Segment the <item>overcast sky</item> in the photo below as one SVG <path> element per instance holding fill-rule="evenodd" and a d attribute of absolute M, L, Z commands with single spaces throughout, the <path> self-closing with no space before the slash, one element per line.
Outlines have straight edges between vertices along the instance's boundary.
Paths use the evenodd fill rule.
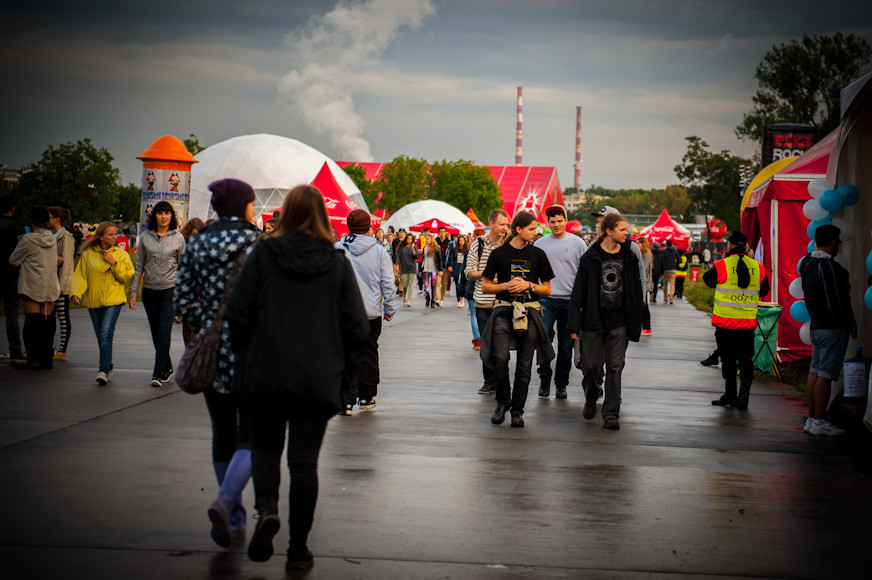
<path fill-rule="evenodd" d="M 524 165 L 556 166 L 563 188 L 574 185 L 575 106 L 583 106 L 581 187 L 663 187 L 677 181 L 672 170 L 685 152 L 685 136 L 698 135 L 715 149 L 750 156 L 759 146 L 736 139 L 733 130 L 751 106 L 755 66 L 772 46 L 809 34 L 855 33 L 872 42 L 872 19 L 867 1 L 734 1 L 368 0 L 362 2 L 255 0 L 246 2 L 137 0 L 71 3 L 53 1 L 4 3 L 0 16 L 0 60 L 4 67 L 0 101 L 4 120 L 0 143 L 0 162 L 15 167 L 36 161 L 48 145 L 87 138 L 112 152 L 126 182 L 140 182 L 142 164 L 134 158 L 165 133 L 184 138 L 194 132 L 205 146 L 243 134 L 270 133 L 301 140 L 337 160 L 388 161 L 400 154 L 432 160 L 463 158 L 484 165 L 514 164 L 516 89 L 524 86 Z"/>

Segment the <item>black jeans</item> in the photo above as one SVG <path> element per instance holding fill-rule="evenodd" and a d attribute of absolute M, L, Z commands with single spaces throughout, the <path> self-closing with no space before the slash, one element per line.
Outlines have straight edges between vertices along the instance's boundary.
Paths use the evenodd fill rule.
<path fill-rule="evenodd" d="M 554 375 L 555 386 L 559 389 L 565 389 L 569 383 L 569 376 L 572 364 L 572 357 L 574 341 L 570 336 L 568 325 L 570 300 L 554 299 L 543 297 L 539 299 L 542 309 L 542 318 L 549 340 L 553 341 L 555 334 L 555 324 L 558 341 L 557 346 L 555 368 L 553 374 L 550 362 L 539 366 L 538 370 L 541 386 L 550 389 L 551 380 Z"/>
<path fill-rule="evenodd" d="M 582 358 L 583 386 L 587 403 L 595 403 L 598 398 L 603 366 L 605 365 L 605 396 L 601 411 L 603 419 L 619 418 L 622 392 L 622 373 L 625 363 L 625 355 L 628 345 L 628 341 L 625 326 L 620 328 L 597 330 L 582 330 L 580 335 Z"/>
<path fill-rule="evenodd" d="M 251 447 L 250 440 L 250 417 L 247 406 L 236 395 L 219 393 L 208 387 L 204 392 L 204 396 L 211 421 L 212 429 L 212 457 L 214 463 L 229 462 L 232 458 L 237 449 L 247 449 Z"/>
<path fill-rule="evenodd" d="M 484 332 L 491 314 L 493 308 L 485 308 L 476 306 L 475 310 L 475 314 L 482 342 L 485 340 Z M 482 362 L 483 379 L 486 384 L 496 385 L 496 380 L 493 369 L 489 368 L 486 363 Z M 469 283 L 474 285 L 474 281 Z"/>
<path fill-rule="evenodd" d="M 753 378 L 754 329 L 746 329 L 740 330 L 732 329 L 716 328 L 715 335 L 718 353 L 721 360 L 722 377 L 725 381 L 725 395 L 735 398 L 737 389 L 737 367 L 740 374 L 741 386 L 739 397 L 747 400 Z"/>
<path fill-rule="evenodd" d="M 382 317 L 369 320 L 370 332 L 363 346 L 362 358 L 357 370 L 352 377 L 345 392 L 345 404 L 354 404 L 359 400 L 370 400 L 377 395 L 377 388 L 380 381 L 378 342 L 382 328 Z"/>
<path fill-rule="evenodd" d="M 155 351 L 155 360 L 153 372 L 153 378 L 162 378 L 173 368 L 169 353 L 170 347 L 173 322 L 173 300 L 174 288 L 162 290 L 154 290 L 142 288 L 142 302 L 145 308 L 148 319 Z"/>
<path fill-rule="evenodd" d="M 501 404 L 510 404 L 510 410 L 513 415 L 523 413 L 531 377 L 533 359 L 536 349 L 537 338 L 536 329 L 532 323 L 528 324 L 528 329 L 524 332 L 517 332 L 512 329 L 511 310 L 507 310 L 506 315 L 498 316 L 494 321 L 492 355 L 495 359 L 494 373 L 496 381 L 496 401 Z M 517 356 L 514 383 L 510 388 L 508 377 L 509 373 L 510 341 L 514 336 Z"/>
<path fill-rule="evenodd" d="M 328 420 L 306 417 L 292 412 L 293 407 L 286 399 L 277 399 L 252 401 L 250 405 L 252 446 L 252 473 L 257 507 L 262 508 L 264 499 L 277 501 L 281 477 L 280 461 L 285 442 L 285 429 L 288 433 L 287 460 L 290 473 L 289 516 L 290 546 L 296 548 L 304 547 L 312 525 L 318 494 L 317 463 Z"/>
<path fill-rule="evenodd" d="M 18 278 L 4 281 L 0 285 L 0 297 L 2 297 L 6 321 L 5 322 L 7 338 L 9 343 L 10 355 L 17 358 L 23 356 L 23 351 L 19 318 L 19 306 L 20 302 L 18 292 Z"/>

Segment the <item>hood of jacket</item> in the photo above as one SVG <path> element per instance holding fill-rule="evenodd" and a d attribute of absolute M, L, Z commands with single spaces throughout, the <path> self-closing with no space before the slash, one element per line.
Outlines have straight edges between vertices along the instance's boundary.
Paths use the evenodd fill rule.
<path fill-rule="evenodd" d="M 371 236 L 364 234 L 347 234 L 339 240 L 338 246 L 340 246 L 353 255 L 358 256 L 369 250 L 376 245 L 380 245 L 377 239 Z"/>
<path fill-rule="evenodd" d="M 32 232 L 25 234 L 25 238 L 40 247 L 45 248 L 56 246 L 57 241 L 53 232 L 47 229 L 42 229 L 36 232 Z"/>
<path fill-rule="evenodd" d="M 319 276 L 331 271 L 336 267 L 336 261 L 340 259 L 340 254 L 329 244 L 304 234 L 291 233 L 275 238 L 266 238 L 260 244 L 274 266 L 287 275 L 300 278 L 307 278 Z"/>

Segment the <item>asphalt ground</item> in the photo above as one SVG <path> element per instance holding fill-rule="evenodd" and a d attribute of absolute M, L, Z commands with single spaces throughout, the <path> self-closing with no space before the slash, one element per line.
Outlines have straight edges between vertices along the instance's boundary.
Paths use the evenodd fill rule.
<path fill-rule="evenodd" d="M 535 373 L 522 429 L 490 425 L 494 397 L 477 395 L 481 383 L 479 354 L 471 350 L 469 318 L 450 296 L 442 309 L 427 309 L 416 295 L 413 309 L 403 309 L 385 326 L 380 343 L 382 381 L 375 409 L 331 420 L 320 459 L 320 497 L 309 545 L 316 563 L 308 573 L 285 573 L 286 524 L 276 538 L 276 554 L 266 564 L 248 561 L 243 542 L 225 551 L 210 541 L 206 509 L 218 491 L 211 468 L 209 420 L 202 397 L 184 394 L 172 382 L 160 388 L 149 387 L 154 353 L 143 308 L 123 311 L 115 335 L 115 375 L 105 388 L 95 383 L 97 346 L 86 310 L 73 309 L 69 358 L 49 371 L 23 372 L 0 363 L 0 564 L 3 578 L 173 579 L 178 578 L 661 578 L 870 578 L 871 483 L 844 438 L 812 438 L 801 431 L 805 416 L 801 395 L 781 383 L 755 381 L 748 412 L 711 406 L 723 388 L 719 369 L 699 365 L 715 345 L 708 317 L 684 302 L 652 305 L 654 334 L 627 349 L 620 431 L 604 430 L 600 419 L 582 420 L 581 372 L 573 368 L 568 400 L 538 399 Z M 182 351 L 181 328 L 175 325 L 172 352 L 177 361 Z M 287 471 L 279 507 L 283 520 L 287 513 Z M 250 485 L 243 494 L 247 508 L 254 503 Z"/>

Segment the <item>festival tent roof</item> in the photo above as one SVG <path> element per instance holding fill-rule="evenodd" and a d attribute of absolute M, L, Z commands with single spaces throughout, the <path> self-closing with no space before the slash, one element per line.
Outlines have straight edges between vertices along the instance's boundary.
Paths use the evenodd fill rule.
<path fill-rule="evenodd" d="M 809 356 L 812 349 L 799 338 L 800 324 L 789 315 L 789 309 L 796 299 L 789 294 L 789 284 L 799 276 L 796 269 L 798 261 L 807 254 L 809 241 L 806 231 L 810 220 L 802 213 L 803 204 L 811 198 L 807 189 L 809 181 L 825 177 L 831 151 L 835 143 L 837 131 L 833 131 L 800 156 L 777 161 L 763 169 L 754 179 L 746 191 L 743 201 L 742 230 L 748 238 L 750 247 L 763 249 L 755 258 L 762 263 L 771 285 L 770 294 L 762 299 L 781 305 L 783 313 L 779 322 L 777 341 L 780 358 L 785 361 L 792 361 Z"/>
<path fill-rule="evenodd" d="M 459 234 L 460 230 L 456 227 L 441 220 L 433 218 L 435 219 L 426 220 L 420 223 L 407 227 L 408 231 L 417 232 L 422 232 L 425 228 L 429 228 L 431 232 L 435 233 L 438 232 L 439 228 L 444 227 L 448 234 Z"/>
<path fill-rule="evenodd" d="M 270 134 L 257 134 L 235 137 L 208 147 L 196 156 L 198 163 L 192 167 L 189 217 L 198 217 L 205 220 L 215 215 L 210 206 L 211 194 L 207 187 L 214 180 L 231 177 L 247 182 L 254 188 L 256 196 L 255 205 L 256 215 L 280 207 L 287 192 L 296 185 L 312 183 L 326 162 L 336 182 L 345 195 L 361 208 L 368 209 L 361 193 L 349 176 L 333 161 L 315 149 L 296 140 Z"/>
<path fill-rule="evenodd" d="M 437 219 L 456 228 L 462 233 L 471 233 L 474 228 L 473 224 L 463 212 L 446 203 L 435 200 L 424 200 L 406 205 L 398 210 L 381 224 L 385 229 L 392 225 L 396 230 L 403 228 L 408 231 L 410 226 L 429 220 Z"/>
<path fill-rule="evenodd" d="M 500 189 L 503 208 L 511 217 L 521 210 L 529 211 L 537 216 L 539 222 L 548 223 L 543 210 L 553 204 L 564 204 L 561 187 L 559 181 L 556 168 L 540 166 L 488 166 Z M 355 163 L 365 169 L 365 175 L 368 180 L 376 179 L 386 163 Z M 345 167 L 353 162 L 339 161 L 338 166 Z"/>
<path fill-rule="evenodd" d="M 350 212 L 360 207 L 346 195 L 331 172 L 329 165 L 325 162 L 320 171 L 311 184 L 320 190 L 324 199 L 331 225 L 335 228 L 339 235 L 348 234 L 347 217 Z M 377 229 L 381 220 L 376 216 L 372 216 L 373 229 Z"/>
<path fill-rule="evenodd" d="M 657 242 L 662 244 L 671 239 L 675 247 L 687 250 L 691 235 L 690 231 L 685 228 L 673 220 L 665 208 L 654 223 L 640 231 L 633 239 L 640 237 L 645 237 L 651 242 Z"/>

